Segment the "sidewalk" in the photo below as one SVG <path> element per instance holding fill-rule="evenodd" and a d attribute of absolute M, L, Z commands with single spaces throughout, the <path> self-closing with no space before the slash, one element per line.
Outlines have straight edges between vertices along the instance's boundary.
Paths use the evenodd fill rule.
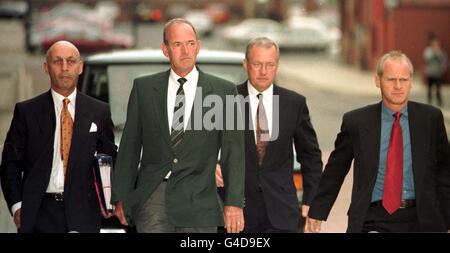
<path fill-rule="evenodd" d="M 375 85 L 375 71 L 362 71 L 358 67 L 352 66 L 333 60 L 308 61 L 302 62 L 292 59 L 286 59 L 280 58 L 279 74 L 296 78 L 302 84 L 326 91 L 336 93 L 336 95 L 343 94 L 359 96 L 380 96 L 380 91 Z M 413 86 L 410 97 L 413 100 L 420 102 L 426 103 L 427 88 L 422 82 L 422 78 L 415 73 Z M 450 85 L 443 85 L 441 92 L 444 101 L 444 105 L 441 109 L 444 115 L 446 123 L 450 125 Z"/>

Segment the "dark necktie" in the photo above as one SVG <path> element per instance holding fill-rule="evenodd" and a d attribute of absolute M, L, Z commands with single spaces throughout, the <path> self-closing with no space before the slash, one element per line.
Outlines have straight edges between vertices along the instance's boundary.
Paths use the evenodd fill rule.
<path fill-rule="evenodd" d="M 71 101 L 67 98 L 63 98 L 63 108 L 61 112 L 60 118 L 61 128 L 61 138 L 60 149 L 61 155 L 63 162 L 64 171 L 64 175 L 66 175 L 68 163 L 71 144 L 72 135 L 73 131 L 73 122 L 72 118 L 68 109 L 68 105 Z"/>
<path fill-rule="evenodd" d="M 389 214 L 393 213 L 399 208 L 401 203 L 403 176 L 403 146 L 402 129 L 400 123 L 400 118 L 402 114 L 398 112 L 393 115 L 395 118 L 392 128 L 391 133 L 387 156 L 386 173 L 384 179 L 384 185 L 383 198 L 382 202 L 383 206 Z"/>
<path fill-rule="evenodd" d="M 259 100 L 258 106 L 256 114 L 256 145 L 258 156 L 258 160 L 260 167 L 262 164 L 262 162 L 265 155 L 265 150 L 268 143 L 269 137 L 269 133 L 268 122 L 266 114 L 263 103 L 263 98 L 262 94 L 258 94 L 257 96 Z"/>
<path fill-rule="evenodd" d="M 180 86 L 177 91 L 176 96 L 172 123 L 171 138 L 171 142 L 172 148 L 176 148 L 176 147 L 181 141 L 183 137 L 184 132 L 183 130 L 184 125 L 183 120 L 184 122 L 185 100 L 185 96 L 183 88 L 183 84 L 187 81 L 184 77 L 178 79 Z"/>

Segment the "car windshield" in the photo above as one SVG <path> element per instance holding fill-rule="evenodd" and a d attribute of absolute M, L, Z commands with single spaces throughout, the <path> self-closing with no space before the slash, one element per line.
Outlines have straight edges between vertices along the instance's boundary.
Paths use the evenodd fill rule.
<path fill-rule="evenodd" d="M 123 128 L 126 118 L 127 106 L 128 100 L 132 87 L 133 80 L 137 77 L 163 71 L 168 69 L 168 64 L 147 64 L 145 65 L 110 65 L 107 69 L 107 80 L 105 80 L 105 76 L 98 76 L 98 80 L 94 80 L 94 82 L 109 82 L 108 89 L 110 108 L 111 106 L 112 119 L 118 129 Z M 232 82 L 232 83 L 239 84 L 246 80 L 246 76 L 241 65 L 233 64 L 212 64 L 208 63 L 207 65 L 198 64 L 199 69 L 207 73 L 215 75 Z"/>

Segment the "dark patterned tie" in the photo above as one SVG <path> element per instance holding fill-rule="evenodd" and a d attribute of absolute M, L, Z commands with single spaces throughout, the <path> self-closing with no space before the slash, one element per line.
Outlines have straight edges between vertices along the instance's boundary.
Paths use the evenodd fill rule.
<path fill-rule="evenodd" d="M 268 143 L 269 137 L 269 133 L 268 122 L 266 114 L 263 103 L 263 98 L 262 94 L 258 94 L 257 96 L 259 100 L 258 106 L 256 114 L 256 122 L 257 120 L 256 129 L 256 145 L 258 156 L 258 160 L 260 167 L 262 164 L 262 162 L 265 155 L 265 150 Z"/>
<path fill-rule="evenodd" d="M 183 84 L 187 81 L 184 77 L 178 79 L 180 86 L 177 91 L 174 109 L 174 113 L 172 122 L 171 139 L 171 143 L 173 150 L 180 143 L 183 137 L 184 132 L 183 127 L 184 127 L 183 120 L 184 122 L 185 100 L 185 96 L 183 88 Z"/>
<path fill-rule="evenodd" d="M 61 137 L 60 150 L 63 162 L 64 172 L 64 176 L 66 175 L 68 163 L 71 144 L 72 135 L 73 131 L 73 120 L 68 109 L 68 105 L 71 101 L 67 98 L 63 98 L 63 108 L 61 112 L 60 118 L 61 126 Z"/>
<path fill-rule="evenodd" d="M 386 173 L 384 179 L 384 187 L 382 203 L 387 212 L 390 214 L 394 213 L 398 208 L 400 208 L 402 192 L 403 174 L 403 150 L 402 129 L 400 123 L 401 112 L 398 112 L 393 115 L 395 118 L 392 128 L 391 133 L 387 156 Z"/>

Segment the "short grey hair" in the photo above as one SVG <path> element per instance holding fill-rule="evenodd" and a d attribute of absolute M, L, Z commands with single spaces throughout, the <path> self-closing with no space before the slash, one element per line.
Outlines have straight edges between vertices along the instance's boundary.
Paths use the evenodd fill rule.
<path fill-rule="evenodd" d="M 410 59 L 403 53 L 401 51 L 393 50 L 395 51 L 391 51 L 383 55 L 378 61 L 376 71 L 378 76 L 381 77 L 383 74 L 383 69 L 384 63 L 388 60 L 393 60 L 402 59 L 406 61 L 408 65 L 410 73 L 410 76 L 413 76 L 414 72 L 414 69 Z"/>
<path fill-rule="evenodd" d="M 256 47 L 263 47 L 268 49 L 272 47 L 275 47 L 277 54 L 277 60 L 279 59 L 280 51 L 279 53 L 279 48 L 278 44 L 274 41 L 267 37 L 256 37 L 258 38 L 251 39 L 248 43 L 246 49 L 245 56 L 248 61 L 249 59 L 249 53 L 251 48 Z"/>
<path fill-rule="evenodd" d="M 186 24 L 190 26 L 194 32 L 195 35 L 197 40 L 198 40 L 198 38 L 196 30 L 191 22 L 185 19 L 181 18 L 175 18 L 170 20 L 164 25 L 163 36 L 163 41 L 167 46 L 168 42 L 167 37 L 167 32 L 170 27 L 171 26 L 175 24 Z"/>

